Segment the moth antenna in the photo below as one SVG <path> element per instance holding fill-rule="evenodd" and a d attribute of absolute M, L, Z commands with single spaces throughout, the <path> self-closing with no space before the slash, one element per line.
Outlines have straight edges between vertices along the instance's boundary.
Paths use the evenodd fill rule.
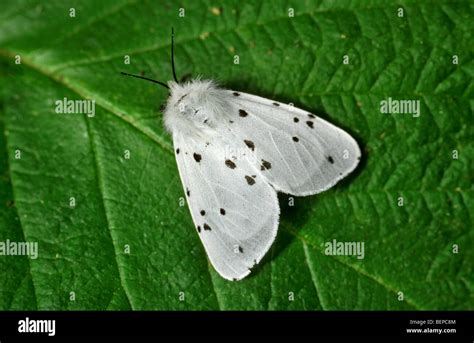
<path fill-rule="evenodd" d="M 179 83 L 177 79 L 177 78 L 175 70 L 174 57 L 174 27 L 172 27 L 171 45 L 171 56 L 172 70 L 174 79 L 176 83 Z"/>
<path fill-rule="evenodd" d="M 137 78 L 146 80 L 152 82 L 156 83 L 168 89 L 169 89 L 169 86 L 162 82 L 148 78 L 142 76 L 130 74 L 123 72 L 121 72 L 122 75 L 129 76 Z"/>

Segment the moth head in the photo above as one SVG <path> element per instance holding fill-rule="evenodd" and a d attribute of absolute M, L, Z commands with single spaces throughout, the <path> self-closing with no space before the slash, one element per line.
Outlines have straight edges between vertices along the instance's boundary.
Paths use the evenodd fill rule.
<path fill-rule="evenodd" d="M 167 103 L 167 111 L 175 111 L 181 115 L 188 117 L 194 121 L 193 117 L 201 117 L 209 106 L 209 103 L 214 103 L 217 95 L 217 88 L 212 80 L 203 80 L 195 79 L 185 83 L 179 83 L 172 81 L 168 83 L 170 90 L 170 96 Z"/>
<path fill-rule="evenodd" d="M 179 125 L 181 130 L 192 127 L 196 127 L 202 129 L 212 129 L 219 118 L 217 114 L 222 113 L 222 109 L 225 105 L 221 94 L 213 81 L 195 79 L 185 83 L 168 82 L 170 93 L 164 113 L 164 119 L 166 125 L 172 133 L 175 127 Z"/>
<path fill-rule="evenodd" d="M 155 80 L 142 76 L 130 74 L 123 72 L 121 74 L 149 81 L 157 84 L 168 89 L 170 93 L 164 113 L 164 119 L 166 127 L 172 132 L 174 127 L 178 126 L 183 127 L 190 124 L 203 128 L 212 127 L 213 120 L 212 116 L 221 105 L 222 101 L 219 97 L 217 87 L 213 81 L 196 79 L 187 82 L 181 83 L 177 80 L 174 63 L 174 32 L 172 28 L 171 51 L 171 58 L 173 77 L 174 81 L 169 81 L 167 84 L 163 82 Z M 181 123 L 173 126 L 172 122 Z"/>

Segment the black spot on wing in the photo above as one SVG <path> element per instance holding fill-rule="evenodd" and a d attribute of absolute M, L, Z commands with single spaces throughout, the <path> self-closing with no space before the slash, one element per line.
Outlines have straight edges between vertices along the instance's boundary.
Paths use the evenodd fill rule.
<path fill-rule="evenodd" d="M 293 139 L 292 140 L 295 142 L 299 142 L 299 138 L 295 136 L 291 138 Z"/>
<path fill-rule="evenodd" d="M 203 217 L 206 213 L 205 210 L 201 210 L 200 213 Z"/>
<path fill-rule="evenodd" d="M 280 106 L 280 104 L 276 102 L 271 103 L 275 106 Z"/>
<path fill-rule="evenodd" d="M 203 228 L 205 231 L 211 231 L 211 227 L 206 223 L 204 223 Z"/>
<path fill-rule="evenodd" d="M 176 154 L 179 154 L 180 150 L 178 147 L 176 150 Z"/>
<path fill-rule="evenodd" d="M 248 116 L 248 114 L 245 110 L 241 109 L 239 109 L 239 113 L 240 117 L 244 117 Z"/>
<path fill-rule="evenodd" d="M 250 148 L 253 152 L 255 148 L 255 145 L 253 141 L 249 140 L 244 140 L 244 143 L 248 146 L 246 147 Z"/>
<path fill-rule="evenodd" d="M 293 120 L 296 124 L 297 123 L 299 122 L 299 118 L 295 117 L 294 116 Z"/>
<path fill-rule="evenodd" d="M 334 160 L 332 156 L 328 156 L 327 159 L 329 163 L 334 164 Z"/>
<path fill-rule="evenodd" d="M 186 189 L 186 194 L 189 198 L 190 195 L 190 191 L 187 187 Z"/>
<path fill-rule="evenodd" d="M 200 154 L 194 153 L 193 156 L 195 160 L 195 161 L 199 163 L 201 161 L 202 157 Z"/>
<path fill-rule="evenodd" d="M 197 226 L 197 230 L 200 234 L 201 230 L 201 227 L 199 226 Z"/>
<path fill-rule="evenodd" d="M 238 246 L 238 251 L 241 253 L 243 253 L 243 248 L 240 246 Z"/>
<path fill-rule="evenodd" d="M 254 185 L 256 181 L 255 181 L 254 177 L 246 175 L 245 178 L 247 182 L 250 186 Z"/>
<path fill-rule="evenodd" d="M 308 116 L 310 118 L 314 119 L 317 117 L 314 115 L 309 113 Z"/>
<path fill-rule="evenodd" d="M 236 92 L 233 92 L 233 95 L 236 96 L 240 96 L 240 93 Z"/>
<path fill-rule="evenodd" d="M 261 170 L 264 171 L 262 170 L 267 170 L 271 169 L 271 163 L 262 159 Z"/>
<path fill-rule="evenodd" d="M 221 215 L 225 215 L 226 213 L 225 209 L 221 208 L 220 209 L 220 213 Z"/>
<path fill-rule="evenodd" d="M 236 164 L 232 161 L 228 159 L 225 161 L 225 165 L 231 169 L 235 169 L 236 168 Z"/>
<path fill-rule="evenodd" d="M 306 123 L 310 128 L 314 128 L 314 124 L 313 121 L 306 121 Z"/>

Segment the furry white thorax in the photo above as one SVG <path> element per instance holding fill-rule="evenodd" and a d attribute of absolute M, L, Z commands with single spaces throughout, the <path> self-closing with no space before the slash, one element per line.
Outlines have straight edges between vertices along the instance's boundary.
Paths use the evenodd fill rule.
<path fill-rule="evenodd" d="M 172 134 L 176 132 L 186 135 L 191 134 L 195 134 L 200 131 L 211 130 L 215 128 L 217 123 L 222 119 L 218 114 L 222 114 L 226 107 L 227 92 L 217 87 L 214 81 L 194 79 L 181 85 L 171 80 L 168 84 L 170 88 L 170 95 L 167 101 L 166 108 L 164 112 L 164 121 L 166 129 Z"/>

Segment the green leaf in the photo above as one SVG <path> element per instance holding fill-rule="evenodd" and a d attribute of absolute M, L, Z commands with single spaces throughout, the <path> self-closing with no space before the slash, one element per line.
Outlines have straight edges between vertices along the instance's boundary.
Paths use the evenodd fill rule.
<path fill-rule="evenodd" d="M 390 1 L 256 1 L 226 1 L 214 6 L 205 1 L 166 2 L 104 1 L 6 1 L 0 13 L 0 54 L 2 93 L 0 112 L 0 240 L 38 242 L 38 259 L 21 256 L 0 256 L 0 309 L 308 309 L 474 309 L 473 149 L 473 5 L 468 1 L 403 1 L 399 6 Z M 327 192 L 304 199 L 280 195 L 282 214 L 277 241 L 257 270 L 241 282 L 225 281 L 211 268 L 186 206 L 179 206 L 184 196 L 173 155 L 171 139 L 163 127 L 160 106 L 166 102 L 167 91 L 153 84 L 119 76 L 120 71 L 139 73 L 164 81 L 170 79 L 170 27 L 176 30 L 175 58 L 178 76 L 190 75 L 217 79 L 225 87 L 291 103 L 317 114 L 346 129 L 357 138 L 363 150 L 363 161 L 351 176 Z M 95 116 L 55 113 L 55 101 L 64 99 L 95 99 Z M 420 100 L 420 116 L 380 113 L 380 102 L 390 97 L 399 100 Z M 326 255 L 326 242 L 364 242 L 365 257 Z M 185 17 L 179 17 L 179 7 L 185 9 Z M 346 54 L 350 64 L 342 63 Z"/>

